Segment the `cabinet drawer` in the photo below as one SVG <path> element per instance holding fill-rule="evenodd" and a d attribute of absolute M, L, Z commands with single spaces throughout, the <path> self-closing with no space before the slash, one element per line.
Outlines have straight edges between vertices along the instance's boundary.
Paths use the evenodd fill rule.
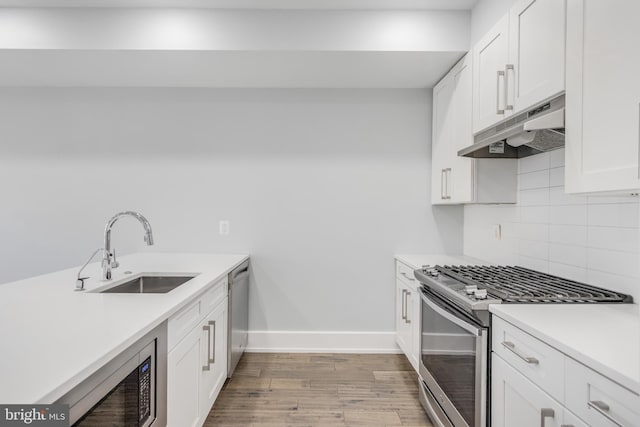
<path fill-rule="evenodd" d="M 414 285 L 416 285 L 417 281 L 414 276 L 414 269 L 399 261 L 396 261 L 396 276 L 401 279 Z"/>
<path fill-rule="evenodd" d="M 493 316 L 492 331 L 492 350 L 499 355 L 522 374 L 560 402 L 564 402 L 564 370 L 565 356 L 560 352 L 496 316 Z"/>
<path fill-rule="evenodd" d="M 167 335 L 168 343 L 168 349 L 172 349 L 188 332 L 198 324 L 200 320 L 214 308 L 222 300 L 226 297 L 228 284 L 226 277 L 209 286 L 205 292 L 199 296 L 192 302 L 178 312 L 169 319 Z"/>
<path fill-rule="evenodd" d="M 628 427 L 640 425 L 640 396 L 628 390 L 572 359 L 566 358 L 566 407 L 592 426 L 623 426 Z"/>
<path fill-rule="evenodd" d="M 217 306 L 219 302 L 223 300 L 227 296 L 228 290 L 228 280 L 225 276 L 225 278 L 217 282 L 213 285 L 203 294 L 202 298 L 203 310 L 203 314 L 209 313 L 212 310 Z"/>

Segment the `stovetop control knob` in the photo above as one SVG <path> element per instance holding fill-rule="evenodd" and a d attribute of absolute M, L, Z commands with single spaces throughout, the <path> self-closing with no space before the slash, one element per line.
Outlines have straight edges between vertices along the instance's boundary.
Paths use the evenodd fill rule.
<path fill-rule="evenodd" d="M 471 295 L 475 293 L 478 289 L 476 285 L 466 285 L 464 289 L 466 293 L 466 294 Z"/>
<path fill-rule="evenodd" d="M 474 291 L 474 295 L 476 299 L 486 299 L 487 297 L 487 290 L 485 289 L 478 289 Z"/>

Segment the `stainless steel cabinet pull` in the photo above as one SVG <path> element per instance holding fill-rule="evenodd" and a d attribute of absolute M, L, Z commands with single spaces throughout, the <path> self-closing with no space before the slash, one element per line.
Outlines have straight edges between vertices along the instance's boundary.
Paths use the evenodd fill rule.
<path fill-rule="evenodd" d="M 445 183 L 445 194 L 443 198 L 448 200 L 451 199 L 450 190 L 450 182 L 451 168 L 445 168 L 444 170 L 443 168 L 446 185 Z"/>
<path fill-rule="evenodd" d="M 402 319 L 406 321 L 406 294 L 407 290 L 403 288 L 402 293 Z"/>
<path fill-rule="evenodd" d="M 406 290 L 405 297 L 405 307 L 407 307 L 408 305 L 408 298 L 411 294 L 411 292 L 407 291 Z M 411 322 L 412 321 L 408 318 L 408 314 L 406 314 L 405 317 L 405 323 L 410 324 Z M 406 310 L 407 312 L 409 311 L 405 308 L 405 312 Z"/>
<path fill-rule="evenodd" d="M 209 327 L 205 325 L 203 328 L 204 331 L 207 331 L 207 364 L 202 367 L 203 372 L 204 371 L 209 371 L 210 369 L 210 359 L 211 339 L 211 331 Z"/>
<path fill-rule="evenodd" d="M 600 401 L 588 401 L 588 407 L 593 409 L 606 418 L 611 422 L 617 426 L 623 427 L 623 424 L 610 415 L 608 412 L 610 410 L 610 406 L 604 402 Z"/>
<path fill-rule="evenodd" d="M 208 360 L 209 364 L 215 364 L 216 341 L 216 321 L 209 321 L 208 323 L 212 332 L 213 337 L 212 340 L 213 342 L 212 355 L 210 354 Z M 211 348 L 210 344 L 208 348 Z"/>
<path fill-rule="evenodd" d="M 505 341 L 503 341 L 502 344 L 505 348 L 509 350 L 522 360 L 529 364 L 537 364 L 539 363 L 538 359 L 537 359 L 533 357 L 529 357 L 524 355 L 517 350 L 515 344 L 511 342 Z"/>
<path fill-rule="evenodd" d="M 415 281 L 415 278 L 410 277 L 406 274 L 408 273 L 402 272 L 401 271 L 401 275 L 402 275 L 406 278 L 411 281 Z"/>
<path fill-rule="evenodd" d="M 548 418 L 554 418 L 555 416 L 555 412 L 553 409 L 549 408 L 541 408 L 540 412 L 541 416 L 540 427 L 545 427 L 545 419 Z"/>
<path fill-rule="evenodd" d="M 441 198 L 442 200 L 446 199 L 445 195 L 445 191 L 444 189 L 445 187 L 446 171 L 447 170 L 443 169 L 441 171 Z"/>
<path fill-rule="evenodd" d="M 496 94 L 496 114 L 500 115 L 504 115 L 505 114 L 505 110 L 504 109 L 500 109 L 500 76 L 504 77 L 505 76 L 505 72 L 501 70 L 500 69 L 497 73 Z"/>
<path fill-rule="evenodd" d="M 506 110 L 510 111 L 514 109 L 514 105 L 509 105 L 508 100 L 509 80 L 508 78 L 509 74 L 509 70 L 514 71 L 514 65 L 512 64 L 507 64 L 505 67 L 504 82 L 505 80 L 504 100 L 505 110 Z"/>

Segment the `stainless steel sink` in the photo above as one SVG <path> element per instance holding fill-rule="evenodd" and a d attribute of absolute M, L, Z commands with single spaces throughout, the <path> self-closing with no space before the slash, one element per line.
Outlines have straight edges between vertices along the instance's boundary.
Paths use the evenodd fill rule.
<path fill-rule="evenodd" d="M 99 293 L 167 293 L 180 286 L 196 276 L 194 274 L 189 276 L 142 276 L 113 287 L 104 290 Z"/>

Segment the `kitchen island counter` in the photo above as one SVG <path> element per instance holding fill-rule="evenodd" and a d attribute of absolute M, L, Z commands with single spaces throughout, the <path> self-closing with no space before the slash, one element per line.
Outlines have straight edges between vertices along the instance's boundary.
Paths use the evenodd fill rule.
<path fill-rule="evenodd" d="M 215 282 L 225 277 L 234 268 L 247 259 L 249 255 L 233 254 L 192 254 L 140 253 L 119 257 L 120 267 L 114 270 L 111 282 L 117 284 L 141 273 L 154 274 L 198 274 L 195 278 L 168 293 L 138 294 L 100 293 L 93 291 L 104 288 L 105 283 L 100 281 L 100 263 L 90 264 L 82 275 L 91 277 L 86 281 L 86 291 L 74 291 L 79 267 L 0 285 L 0 340 L 2 347 L 0 359 L 0 403 L 7 404 L 51 403 L 73 388 L 110 360 L 171 316 Z"/>

